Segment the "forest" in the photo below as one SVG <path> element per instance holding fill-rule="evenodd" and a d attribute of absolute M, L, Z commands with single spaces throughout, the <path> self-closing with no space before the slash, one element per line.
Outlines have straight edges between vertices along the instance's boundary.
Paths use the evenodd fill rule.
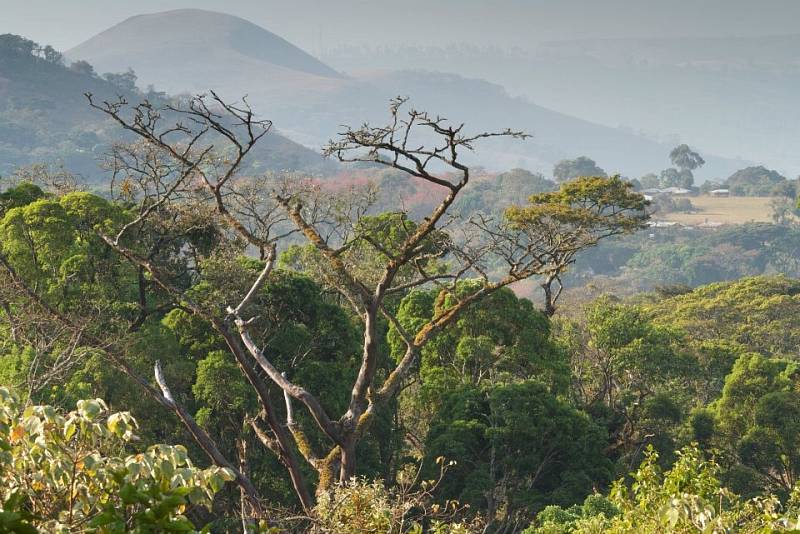
<path fill-rule="evenodd" d="M 346 126 L 323 149 L 324 160 L 286 139 L 243 98 L 230 100 L 213 91 L 179 98 L 137 89 L 135 73 L 97 75 L 89 63 L 66 66 L 59 52 L 15 36 L 0 36 L 0 64 L 92 83 L 71 113 L 81 130 L 59 146 L 45 136 L 68 136 L 62 124 L 52 131 L 32 112 L 22 121 L 19 94 L 0 113 L 27 125 L 22 146 L 16 123 L 0 123 L 0 156 L 9 162 L 0 179 L 0 532 L 246 532 L 506 534 L 791 532 L 800 530 L 800 279 L 797 183 L 763 166 L 747 166 L 724 180 L 695 185 L 693 173 L 706 161 L 682 143 L 668 155 L 673 167 L 633 179 L 608 173 L 588 157 L 560 160 L 549 177 L 520 168 L 494 174 L 474 162 L 487 142 L 527 142 L 528 132 L 511 128 L 484 131 L 421 109 L 405 96 L 391 100 L 383 120 Z M 723 188 L 735 197 L 779 197 L 772 220 L 707 229 L 656 228 L 650 223 L 676 206 L 646 198 L 646 190 L 673 186 L 701 193 Z M 82 170 L 95 157 L 99 166 L 90 179 L 50 164 L 58 150 L 76 154 Z M 33 162 L 23 143 L 45 147 Z"/>

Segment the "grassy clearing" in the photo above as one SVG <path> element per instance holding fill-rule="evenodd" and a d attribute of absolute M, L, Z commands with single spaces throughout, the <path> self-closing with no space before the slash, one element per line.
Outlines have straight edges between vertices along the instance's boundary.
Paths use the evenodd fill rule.
<path fill-rule="evenodd" d="M 678 213 L 656 214 L 652 219 L 659 220 L 673 221 L 688 225 L 696 225 L 706 223 L 740 224 L 750 222 L 772 222 L 772 209 L 770 205 L 773 197 L 720 197 L 698 196 L 689 198 L 695 209 L 694 213 Z"/>

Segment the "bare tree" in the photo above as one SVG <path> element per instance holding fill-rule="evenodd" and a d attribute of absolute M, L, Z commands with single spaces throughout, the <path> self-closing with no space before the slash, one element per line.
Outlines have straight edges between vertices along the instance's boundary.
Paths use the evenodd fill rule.
<path fill-rule="evenodd" d="M 204 321 L 218 333 L 259 399 L 260 412 L 247 420 L 261 444 L 275 453 L 287 471 L 303 508 L 310 513 L 315 501 L 298 462 L 301 457 L 320 474 L 317 492 L 327 491 L 333 482 L 347 483 L 357 470 L 356 446 L 368 430 L 378 409 L 396 396 L 409 376 L 423 347 L 466 309 L 504 287 L 533 276 L 551 277 L 581 246 L 576 240 L 550 244 L 566 247 L 565 258 L 556 262 L 542 258 L 542 226 L 502 223 L 456 224 L 452 206 L 470 180 L 470 169 L 460 158 L 480 140 L 495 137 L 525 138 L 523 132 L 509 131 L 464 134 L 464 127 L 407 107 L 405 98 L 392 101 L 388 126 L 347 129 L 324 149 L 327 155 L 344 162 L 365 162 L 397 169 L 444 192 L 441 200 L 427 216 L 413 223 L 401 213 L 384 224 L 399 225 L 391 242 L 378 238 L 375 225 L 363 224 L 373 195 L 332 195 L 307 180 L 259 181 L 241 176 L 250 153 L 272 124 L 257 118 L 247 104 L 228 104 L 213 93 L 192 98 L 186 105 L 157 108 L 147 102 L 132 106 L 123 99 L 99 103 L 87 94 L 91 106 L 105 113 L 141 141 L 138 149 L 117 148 L 108 163 L 123 194 L 139 205 L 135 215 L 111 232 L 97 228 L 104 242 L 151 279 L 151 291 L 158 289 L 180 307 Z M 291 381 L 249 331 L 254 320 L 253 299 L 271 278 L 280 244 L 291 235 L 305 239 L 314 250 L 325 280 L 360 317 L 364 336 L 359 367 L 344 414 L 328 414 L 316 393 Z M 263 269 L 236 302 L 207 304 L 193 301 L 157 255 L 175 234 L 185 235 L 212 213 L 221 233 L 250 247 L 263 260 Z M 434 316 L 424 324 L 408 331 L 386 305 L 386 299 L 419 287 L 437 287 L 441 296 Z M 171 396 L 168 384 L 157 370 L 160 403 L 175 413 L 213 461 L 220 465 L 233 466 Z M 378 377 L 379 319 L 393 325 L 405 347 L 404 354 L 382 379 Z M 293 414 L 295 402 L 308 412 L 328 444 L 316 451 Z M 158 230 L 150 242 L 132 244 L 131 235 L 145 234 L 147 226 L 155 224 Z M 255 502 L 252 485 L 239 470 L 238 485 Z M 363 268 L 365 254 L 372 258 L 369 268 Z M 598 218 L 606 216 L 605 208 L 595 213 Z"/>

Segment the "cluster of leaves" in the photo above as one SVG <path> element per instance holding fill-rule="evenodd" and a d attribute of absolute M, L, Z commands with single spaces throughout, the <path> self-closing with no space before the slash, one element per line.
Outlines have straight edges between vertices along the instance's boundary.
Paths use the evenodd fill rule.
<path fill-rule="evenodd" d="M 4 531 L 27 532 L 106 532 L 137 531 L 182 532 L 195 531 L 195 526 L 183 515 L 189 506 L 210 506 L 214 495 L 233 475 L 227 470 L 215 467 L 200 470 L 189 460 L 186 449 L 180 446 L 153 445 L 143 452 L 125 456 L 119 455 L 135 438 L 137 423 L 128 412 L 111 413 L 101 399 L 79 401 L 76 410 L 63 414 L 51 406 L 24 406 L 12 392 L 0 387 L 0 522 Z"/>
<path fill-rule="evenodd" d="M 590 158 L 583 156 L 577 158 L 570 160 L 563 160 L 559 162 L 554 166 L 553 173 L 554 178 L 557 182 L 561 183 L 569 181 L 579 177 L 595 176 L 604 177 L 608 174 L 597 165 L 595 161 Z"/>
<path fill-rule="evenodd" d="M 730 190 L 731 194 L 738 196 L 788 196 L 794 199 L 797 195 L 796 184 L 791 182 L 785 177 L 776 171 L 768 169 L 762 166 L 755 166 L 741 169 L 730 176 L 722 185 Z"/>
<path fill-rule="evenodd" d="M 431 492 L 438 482 L 434 480 L 425 480 L 420 485 L 420 489 L 411 491 L 401 483 L 396 488 L 389 488 L 381 481 L 370 481 L 363 479 L 352 479 L 348 485 L 337 485 L 333 491 L 323 494 L 316 506 L 314 524 L 316 531 L 326 534 L 360 534 L 366 532 L 378 532 L 390 534 L 420 534 L 427 532 L 434 534 L 468 534 L 476 531 L 476 525 L 452 520 L 459 507 L 458 503 L 451 501 L 442 506 L 432 502 Z"/>
<path fill-rule="evenodd" d="M 649 448 L 644 461 L 628 481 L 621 479 L 614 484 L 608 497 L 597 495 L 589 496 L 581 507 L 562 508 L 552 507 L 545 509 L 524 533 L 529 534 L 590 534 L 609 533 L 620 534 L 672 532 L 676 533 L 771 532 L 795 532 L 800 524 L 796 497 L 800 494 L 796 491 L 785 506 L 774 496 L 768 496 L 743 499 L 722 484 L 719 479 L 720 467 L 715 461 L 706 459 L 697 446 L 688 446 L 681 451 L 674 465 L 665 471 L 659 467 L 657 453 Z"/>
<path fill-rule="evenodd" d="M 723 282 L 707 285 L 664 300 L 658 299 L 645 305 L 658 324 L 678 326 L 694 340 L 722 340 L 740 345 L 748 351 L 777 356 L 795 356 L 800 334 L 800 282 L 781 276 L 744 278 L 733 282 Z"/>

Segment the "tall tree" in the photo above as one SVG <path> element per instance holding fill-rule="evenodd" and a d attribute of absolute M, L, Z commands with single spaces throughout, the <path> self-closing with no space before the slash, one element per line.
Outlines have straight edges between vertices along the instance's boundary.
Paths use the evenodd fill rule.
<path fill-rule="evenodd" d="M 664 170 L 661 174 L 661 187 L 675 187 L 690 188 L 694 183 L 693 171 L 703 166 L 706 162 L 698 153 L 694 151 L 686 144 L 681 144 L 674 148 L 669 154 L 670 160 L 675 168 L 671 168 Z"/>
<path fill-rule="evenodd" d="M 705 161 L 700 154 L 694 151 L 687 144 L 681 144 L 674 148 L 670 153 L 669 157 L 673 165 L 679 169 L 693 171 L 701 167 L 705 164 Z"/>
<path fill-rule="evenodd" d="M 630 184 L 616 176 L 611 178 L 587 177 L 562 184 L 558 191 L 531 195 L 528 206 L 508 208 L 506 214 L 510 227 L 525 236 L 525 258 L 536 262 L 542 275 L 541 284 L 545 297 L 544 313 L 552 316 L 556 310 L 555 306 L 563 287 L 561 278 L 580 252 L 611 236 L 630 233 L 644 227 L 647 217 L 645 209 L 647 203 L 642 195 L 634 192 Z M 500 241 L 508 241 L 508 233 L 493 236 Z"/>
<path fill-rule="evenodd" d="M 585 182 L 537 200 L 529 213 L 515 221 L 483 222 L 454 227 L 451 208 L 470 179 L 470 169 L 460 158 L 480 140 L 497 136 L 519 138 L 525 135 L 510 130 L 472 134 L 427 113 L 405 109 L 405 99 L 392 102 L 388 126 L 349 128 L 326 148 L 327 154 L 344 162 L 364 162 L 394 168 L 441 192 L 440 201 L 428 215 L 412 222 L 402 212 L 381 218 L 367 217 L 373 197 L 368 191 L 336 193 L 298 178 L 246 178 L 241 174 L 251 149 L 268 133 L 271 123 L 257 120 L 247 104 L 231 105 L 214 94 L 189 99 L 183 106 L 130 105 L 124 100 L 98 103 L 89 95 L 90 104 L 141 140 L 137 145 L 116 147 L 107 166 L 114 172 L 115 193 L 130 207 L 122 219 L 105 219 L 91 227 L 104 244 L 141 274 L 146 288 L 208 325 L 222 340 L 227 353 L 256 395 L 258 414 L 246 420 L 265 448 L 274 452 L 286 470 L 303 507 L 310 512 L 315 498 L 300 458 L 317 472 L 317 492 L 326 491 L 335 480 L 346 484 L 356 472 L 358 448 L 383 407 L 395 397 L 409 377 L 423 348 L 471 307 L 509 285 L 533 276 L 550 276 L 552 263 L 542 261 L 540 232 L 550 218 L 571 229 L 563 254 L 549 246 L 568 262 L 577 251 L 574 246 L 629 227 L 627 213 L 643 202 L 615 179 Z M 320 399 L 320 386 L 293 376 L 254 329 L 259 310 L 254 304 L 274 274 L 277 251 L 288 235 L 306 239 L 321 262 L 320 276 L 358 318 L 362 347 L 344 407 L 335 417 Z M 232 470 L 255 515 L 261 512 L 260 499 L 252 483 L 172 394 L 166 376 L 157 372 L 158 392 L 136 376 L 136 381 L 164 407 L 174 412 L 214 463 Z M 232 259 L 248 250 L 257 252 L 260 272 L 242 268 L 240 279 L 249 278 L 248 288 L 207 298 L 191 288 L 191 280 L 210 265 L 208 258 Z M 401 325 L 390 303 L 417 287 L 438 288 L 436 313 L 410 328 Z M 381 324 L 393 324 L 400 341 L 400 357 L 381 372 Z M 7 269 L 21 288 L 35 299 L 38 294 L 12 269 Z M 593 224 L 592 237 L 576 228 L 576 214 Z M 77 205 L 99 211 L 105 201 L 87 199 Z M 503 272 L 488 274 L 486 265 L 507 265 Z M 308 416 L 295 415 L 295 404 L 301 406 Z M 474 279 L 464 291 L 458 290 L 468 278 Z M 318 441 L 308 439 L 312 431 L 322 436 Z M 419 141 L 434 138 L 435 145 Z"/>

